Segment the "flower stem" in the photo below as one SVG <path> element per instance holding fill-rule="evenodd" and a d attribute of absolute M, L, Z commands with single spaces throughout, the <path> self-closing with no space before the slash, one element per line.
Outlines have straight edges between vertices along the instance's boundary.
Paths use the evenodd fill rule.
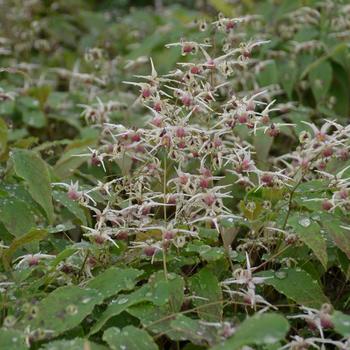
<path fill-rule="evenodd" d="M 166 205 L 167 189 L 167 155 L 165 151 L 164 153 L 164 166 L 163 185 L 163 201 L 164 207 L 163 205 L 164 221 L 164 225 L 166 225 L 167 221 L 167 213 L 165 203 Z M 162 246 L 163 262 L 163 267 L 165 278 L 166 281 L 168 277 L 166 255 L 166 248 L 165 244 L 164 235 L 162 238 L 162 242 L 163 248 Z"/>

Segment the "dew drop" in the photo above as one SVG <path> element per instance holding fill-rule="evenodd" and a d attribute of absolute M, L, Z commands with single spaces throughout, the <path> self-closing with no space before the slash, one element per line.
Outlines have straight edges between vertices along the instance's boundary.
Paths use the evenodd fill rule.
<path fill-rule="evenodd" d="M 120 304 L 124 304 L 128 302 L 128 299 L 126 298 L 121 298 L 120 301 L 119 299 L 117 303 Z"/>
<path fill-rule="evenodd" d="M 275 277 L 279 279 L 285 279 L 287 276 L 287 272 L 285 271 L 276 271 L 275 273 Z"/>
<path fill-rule="evenodd" d="M 233 249 L 230 253 L 231 258 L 237 258 L 239 254 L 238 253 L 238 252 L 234 250 Z"/>
<path fill-rule="evenodd" d="M 75 305 L 71 304 L 67 306 L 66 309 L 67 314 L 72 315 L 72 316 L 77 314 L 78 313 L 78 309 Z"/>
<path fill-rule="evenodd" d="M 264 337 L 264 342 L 267 344 L 271 344 L 275 343 L 278 339 L 277 339 L 274 337 L 270 335 L 268 335 Z"/>
<path fill-rule="evenodd" d="M 306 227 L 310 226 L 311 222 L 309 218 L 305 217 L 303 219 L 302 217 L 299 221 L 299 224 L 304 227 Z"/>
<path fill-rule="evenodd" d="M 318 221 L 321 219 L 319 215 L 314 215 L 312 216 L 313 220 Z"/>

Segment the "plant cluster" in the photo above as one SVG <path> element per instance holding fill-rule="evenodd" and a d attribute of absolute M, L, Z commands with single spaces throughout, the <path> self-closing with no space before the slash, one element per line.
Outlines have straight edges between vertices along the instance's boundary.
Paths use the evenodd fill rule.
<path fill-rule="evenodd" d="M 126 57 L 112 57 L 116 47 L 99 38 L 105 45 L 92 45 L 82 52 L 79 60 L 71 64 L 75 40 L 91 42 L 96 35 L 87 25 L 92 14 L 88 11 L 79 17 L 87 20 L 79 24 L 61 1 L 48 6 L 40 1 L 30 1 L 17 13 L 9 11 L 3 24 L 4 87 L 0 94 L 4 113 L 14 124 L 12 132 L 4 119 L 0 123 L 0 150 L 4 163 L 0 192 L 1 306 L 0 347 L 8 349 L 212 349 L 216 350 L 235 349 L 336 349 L 350 349 L 350 231 L 350 127 L 346 122 L 349 112 L 349 20 L 350 6 L 341 2 L 322 1 L 303 6 L 286 1 L 278 6 L 266 1 L 256 15 L 231 16 L 225 3 L 212 1 L 222 12 L 214 20 L 208 15 L 187 25 L 176 39 L 165 25 L 158 29 L 170 34 L 163 53 L 148 56 L 148 47 L 135 47 L 135 41 Z M 99 27 L 107 29 L 113 20 L 113 12 L 107 12 Z M 50 63 L 41 55 L 58 50 L 57 57 Z M 62 28 L 76 35 L 73 39 L 57 35 Z M 266 26 L 266 17 L 276 10 L 274 22 Z M 160 57 L 176 57 L 163 66 Z M 49 22 L 59 24 L 57 32 L 52 32 Z M 55 22 L 55 12 L 64 14 Z M 59 64 L 63 52 L 67 61 Z M 23 57 L 37 62 L 22 62 Z M 18 18 L 18 27 L 10 27 Z"/>

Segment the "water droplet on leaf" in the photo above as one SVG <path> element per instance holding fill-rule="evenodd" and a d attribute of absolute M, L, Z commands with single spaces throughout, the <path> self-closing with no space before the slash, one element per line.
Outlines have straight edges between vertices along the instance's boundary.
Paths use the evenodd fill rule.
<path fill-rule="evenodd" d="M 275 272 L 275 277 L 279 279 L 285 279 L 287 276 L 287 272 L 285 271 L 279 271 Z"/>
<path fill-rule="evenodd" d="M 303 219 L 302 217 L 299 221 L 299 224 L 304 227 L 306 227 L 310 226 L 311 222 L 309 218 L 305 217 Z"/>
<path fill-rule="evenodd" d="M 120 304 L 124 304 L 128 302 L 128 299 L 126 298 L 121 298 L 120 301 L 119 299 L 117 303 Z"/>

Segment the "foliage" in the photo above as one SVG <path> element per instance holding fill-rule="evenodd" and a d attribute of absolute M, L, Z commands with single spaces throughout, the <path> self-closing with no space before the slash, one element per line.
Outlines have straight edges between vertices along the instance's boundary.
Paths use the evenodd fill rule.
<path fill-rule="evenodd" d="M 246 349 L 348 349 L 350 345 L 350 217 L 350 155 L 349 151 L 350 75 L 350 5 L 344 1 L 253 1 L 118 1 L 27 1 L 5 0 L 0 18 L 0 256 L 0 349 Z"/>

